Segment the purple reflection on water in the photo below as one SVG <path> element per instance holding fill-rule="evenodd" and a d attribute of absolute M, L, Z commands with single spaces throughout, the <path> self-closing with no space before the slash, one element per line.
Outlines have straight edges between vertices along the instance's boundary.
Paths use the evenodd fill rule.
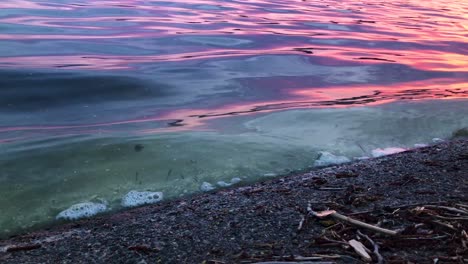
<path fill-rule="evenodd" d="M 468 97 L 467 22 L 468 4 L 464 2 L 433 1 L 429 2 L 385 1 L 223 1 L 202 0 L 196 1 L 44 1 L 8 0 L 0 2 L 0 119 L 0 143 L 67 134 L 93 134 L 98 127 L 103 134 L 121 131 L 140 133 L 203 129 L 209 119 L 295 108 L 348 107 L 402 101 L 437 99 L 463 99 Z M 90 76 L 104 76 L 93 81 L 83 80 Z M 121 82 L 122 75 L 135 81 Z M 60 74 L 75 76 L 64 78 Z"/>

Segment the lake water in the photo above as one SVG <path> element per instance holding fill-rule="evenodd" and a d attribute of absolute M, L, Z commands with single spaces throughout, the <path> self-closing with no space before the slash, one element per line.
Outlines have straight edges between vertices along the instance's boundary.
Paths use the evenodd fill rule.
<path fill-rule="evenodd" d="M 56 215 L 75 204 L 89 202 L 105 204 L 106 210 L 120 210 L 122 198 L 131 190 L 161 192 L 166 199 L 192 194 L 211 187 L 221 188 L 217 181 L 247 183 L 326 163 L 371 156 L 431 143 L 434 138 L 446 139 L 457 129 L 468 126 L 468 1 L 371 1 L 187 0 L 157 1 L 123 0 L 1 0 L 0 5 L 0 236 L 5 236 L 57 222 Z"/>

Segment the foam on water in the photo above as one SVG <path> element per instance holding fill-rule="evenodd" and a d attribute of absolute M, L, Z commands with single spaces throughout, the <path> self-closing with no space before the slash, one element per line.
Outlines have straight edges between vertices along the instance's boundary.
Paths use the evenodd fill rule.
<path fill-rule="evenodd" d="M 350 159 L 344 156 L 338 156 L 325 151 L 320 151 L 319 154 L 319 158 L 314 162 L 314 166 L 326 166 L 336 164 L 340 164 L 352 161 Z"/>
<path fill-rule="evenodd" d="M 218 181 L 217 184 L 218 186 L 223 187 L 228 187 L 235 184 L 239 183 L 241 180 L 240 178 L 236 177 L 234 179 L 233 177 L 229 183 L 224 181 Z"/>
<path fill-rule="evenodd" d="M 200 187 L 200 190 L 204 192 L 207 192 L 215 189 L 215 186 L 212 184 L 208 182 L 203 182 Z"/>
<path fill-rule="evenodd" d="M 56 219 L 75 220 L 90 217 L 106 211 L 107 209 L 107 205 L 103 203 L 88 202 L 84 202 L 82 203 L 74 204 L 67 209 L 59 213 L 56 217 Z"/>
<path fill-rule="evenodd" d="M 133 207 L 142 205 L 147 204 L 151 204 L 156 203 L 162 200 L 163 198 L 163 192 L 137 191 L 133 190 L 129 192 L 122 198 L 121 205 L 125 207 Z"/>

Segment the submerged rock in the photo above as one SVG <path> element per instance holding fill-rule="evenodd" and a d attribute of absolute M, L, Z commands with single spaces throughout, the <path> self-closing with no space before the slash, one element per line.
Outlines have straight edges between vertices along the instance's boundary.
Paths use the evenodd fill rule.
<path fill-rule="evenodd" d="M 133 207 L 142 205 L 147 204 L 152 204 L 161 201 L 163 198 L 163 193 L 161 192 L 153 192 L 145 191 L 141 192 L 133 190 L 132 190 L 123 197 L 121 202 L 122 206 L 127 207 Z"/>
<path fill-rule="evenodd" d="M 464 127 L 464 128 L 459 129 L 453 132 L 452 137 L 455 138 L 461 138 L 466 137 L 464 138 L 468 137 L 468 127 Z"/>
<path fill-rule="evenodd" d="M 84 218 L 90 217 L 103 212 L 107 210 L 107 205 L 103 203 L 85 202 L 82 203 L 74 204 L 67 209 L 59 213 L 56 217 L 56 219 L 74 220 Z"/>

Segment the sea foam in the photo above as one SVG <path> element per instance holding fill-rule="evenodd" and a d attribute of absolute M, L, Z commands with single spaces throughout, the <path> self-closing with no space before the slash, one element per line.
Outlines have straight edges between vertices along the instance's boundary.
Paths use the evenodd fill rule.
<path fill-rule="evenodd" d="M 142 205 L 147 204 L 151 204 L 156 203 L 162 200 L 163 198 L 163 193 L 161 192 L 137 191 L 133 190 L 129 192 L 122 198 L 121 205 L 125 207 L 133 207 Z"/>
<path fill-rule="evenodd" d="M 224 181 L 218 181 L 217 184 L 218 186 L 223 187 L 227 187 L 238 183 L 242 180 L 240 178 L 236 177 L 234 179 L 233 177 L 229 183 Z"/>
<path fill-rule="evenodd" d="M 207 192 L 215 189 L 215 185 L 214 187 L 211 183 L 207 182 L 203 182 L 201 186 L 200 185 L 200 190 L 204 192 Z"/>
<path fill-rule="evenodd" d="M 340 164 L 352 161 L 350 159 L 344 156 L 337 156 L 325 151 L 321 151 L 320 153 L 319 151 L 319 157 L 314 163 L 315 166 L 325 166 L 335 164 Z"/>
<path fill-rule="evenodd" d="M 103 212 L 107 210 L 107 205 L 103 203 L 88 202 L 84 202 L 82 203 L 74 204 L 67 209 L 59 213 L 56 217 L 56 219 L 60 219 L 73 220 L 90 217 Z"/>

